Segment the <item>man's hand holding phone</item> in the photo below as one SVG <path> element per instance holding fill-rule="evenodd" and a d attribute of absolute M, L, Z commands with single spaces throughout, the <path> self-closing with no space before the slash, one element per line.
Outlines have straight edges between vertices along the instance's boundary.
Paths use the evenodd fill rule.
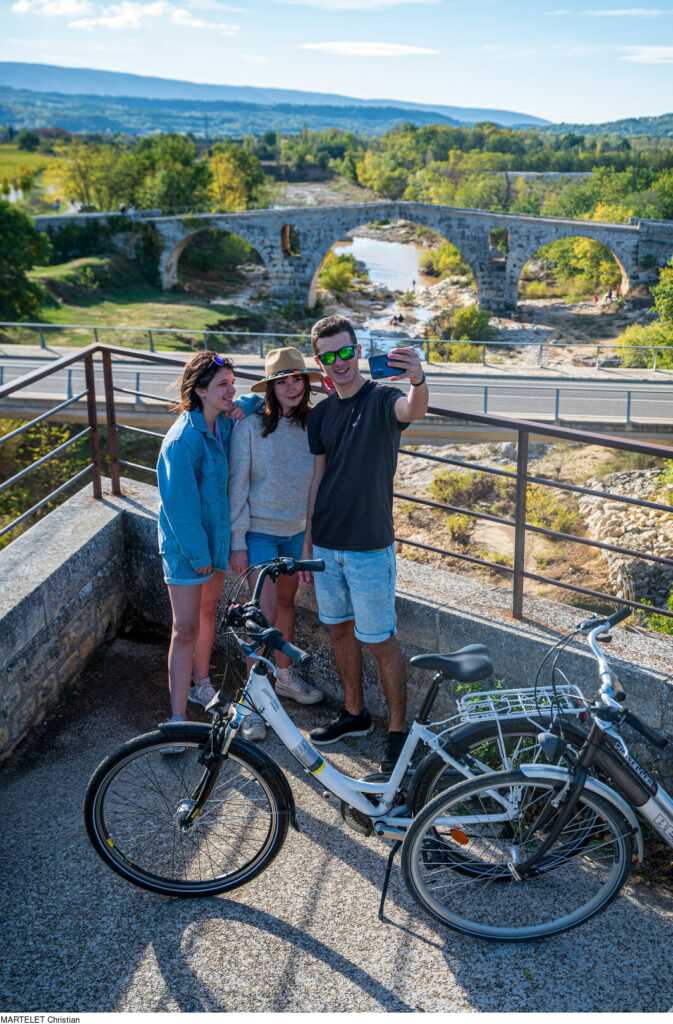
<path fill-rule="evenodd" d="M 418 386 L 424 382 L 425 376 L 418 353 L 415 348 L 409 347 L 392 349 L 387 355 L 370 357 L 369 361 L 371 373 L 373 378 L 387 377 L 394 381 L 408 378 L 412 384 Z"/>

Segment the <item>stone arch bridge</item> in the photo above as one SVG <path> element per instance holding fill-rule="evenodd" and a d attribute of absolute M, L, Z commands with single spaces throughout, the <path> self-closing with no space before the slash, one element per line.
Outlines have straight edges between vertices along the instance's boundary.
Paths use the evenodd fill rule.
<path fill-rule="evenodd" d="M 274 209 L 225 214 L 191 214 L 187 216 L 166 216 L 150 211 L 124 215 L 128 221 L 154 224 L 162 244 L 159 269 L 164 290 L 178 285 L 178 261 L 187 244 L 200 230 L 217 229 L 237 234 L 255 247 L 269 273 L 271 296 L 280 300 L 294 298 L 303 304 L 314 305 L 317 276 L 323 258 L 334 243 L 355 228 L 372 221 L 401 219 L 432 229 L 456 246 L 472 269 L 476 283 L 479 306 L 499 313 L 517 308 L 517 285 L 525 263 L 545 244 L 570 236 L 590 237 L 606 246 L 614 255 L 622 271 L 622 290 L 625 294 L 633 284 L 646 278 L 673 255 L 673 222 L 633 219 L 627 224 L 604 223 L 581 220 L 511 215 L 407 202 L 382 202 L 328 207 Z M 112 218 L 121 227 L 113 241 L 123 251 L 128 249 L 133 236 L 124 231 L 120 215 L 80 214 L 35 218 L 36 228 L 47 231 L 65 224 Z M 501 238 L 507 237 L 507 254 L 494 245 L 495 230 Z"/>

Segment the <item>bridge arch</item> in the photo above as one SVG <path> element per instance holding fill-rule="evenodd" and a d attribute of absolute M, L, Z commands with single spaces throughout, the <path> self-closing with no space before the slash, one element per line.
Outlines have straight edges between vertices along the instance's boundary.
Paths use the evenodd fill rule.
<path fill-rule="evenodd" d="M 239 222 L 229 223 L 223 223 L 219 220 L 211 222 L 205 221 L 197 226 L 188 228 L 175 239 L 175 232 L 171 232 L 174 238 L 164 239 L 164 248 L 160 261 L 159 269 L 163 288 L 167 290 L 176 287 L 178 283 L 178 269 L 180 260 L 186 248 L 195 237 L 207 231 L 214 230 L 241 238 L 257 252 L 266 270 L 269 271 L 269 255 L 259 243 L 259 234 L 253 230 L 247 230 L 247 226 Z"/>
<path fill-rule="evenodd" d="M 563 225 L 551 225 L 549 230 L 542 229 L 530 234 L 523 240 L 518 240 L 508 259 L 510 275 L 516 289 L 520 290 L 521 279 L 525 265 L 548 245 L 554 242 L 565 240 L 589 239 L 601 245 L 614 260 L 622 278 L 618 283 L 622 294 L 626 294 L 639 275 L 636 251 L 630 238 L 623 241 L 605 225 L 592 224 L 592 222 L 574 221 Z"/>
<path fill-rule="evenodd" d="M 333 247 L 348 234 L 370 222 L 361 218 L 355 219 L 346 232 L 338 230 L 329 234 L 322 233 L 320 240 L 316 240 L 312 248 L 311 262 L 305 268 L 305 279 L 308 284 L 308 308 L 313 308 L 317 300 L 318 279 L 324 260 Z M 456 240 L 447 232 L 440 230 L 432 223 L 424 223 L 420 218 L 404 216 L 405 222 L 415 226 L 428 228 L 440 236 L 443 242 L 449 243 L 457 249 L 463 259 L 467 264 L 474 278 L 477 291 L 479 287 L 479 268 L 467 245 L 467 252 L 461 247 L 460 239 Z M 419 275 L 423 272 L 419 269 Z"/>

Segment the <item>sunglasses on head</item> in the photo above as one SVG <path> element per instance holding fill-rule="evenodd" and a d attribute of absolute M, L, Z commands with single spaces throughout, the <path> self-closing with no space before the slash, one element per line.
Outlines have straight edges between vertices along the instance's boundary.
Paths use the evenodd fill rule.
<path fill-rule="evenodd" d="M 322 365 L 332 365 L 335 363 L 337 354 L 342 361 L 346 361 L 351 359 L 354 357 L 357 345 L 348 345 L 336 351 L 332 351 L 317 355 L 317 358 Z"/>
<path fill-rule="evenodd" d="M 225 366 L 225 358 L 221 355 L 215 354 L 212 358 L 212 363 L 214 363 L 221 367 Z"/>

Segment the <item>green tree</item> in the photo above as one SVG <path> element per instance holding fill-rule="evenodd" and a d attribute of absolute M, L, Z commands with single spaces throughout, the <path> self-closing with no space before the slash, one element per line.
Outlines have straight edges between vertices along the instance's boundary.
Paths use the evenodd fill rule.
<path fill-rule="evenodd" d="M 19 133 L 17 140 L 18 149 L 28 152 L 34 152 L 39 148 L 40 142 L 40 137 L 35 133 L 29 130 L 23 129 Z"/>
<path fill-rule="evenodd" d="M 655 308 L 660 320 L 668 324 L 673 323 L 673 257 L 666 266 L 660 271 L 658 283 L 654 286 L 651 289 L 655 304 Z"/>
<path fill-rule="evenodd" d="M 44 290 L 36 283 L 29 280 L 26 273 L 35 264 L 46 264 L 49 258 L 50 246 L 46 235 L 36 231 L 29 217 L 4 200 L 0 200 L 0 319 L 7 321 L 27 319 L 35 315 L 44 299 Z"/>

